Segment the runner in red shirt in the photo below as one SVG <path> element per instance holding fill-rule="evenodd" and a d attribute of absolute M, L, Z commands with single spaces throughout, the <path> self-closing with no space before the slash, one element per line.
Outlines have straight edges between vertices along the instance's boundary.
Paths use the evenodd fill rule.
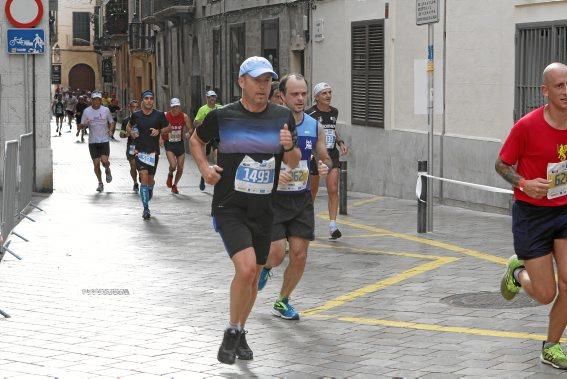
<path fill-rule="evenodd" d="M 515 254 L 508 261 L 507 268 L 501 282 L 501 294 L 509 301 L 523 288 L 527 294 L 542 304 L 554 303 L 550 313 L 547 340 L 543 344 L 540 360 L 556 368 L 567 369 L 567 356 L 559 343 L 567 324 L 567 66 L 561 63 L 552 63 L 544 69 L 543 76 L 542 94 L 548 99 L 548 104 L 529 113 L 515 124 L 504 144 L 495 165 L 496 170 L 501 176 L 515 187 L 515 202 L 513 206 L 513 229 Z M 557 267 L 558 283 L 555 278 L 554 259 Z"/>
<path fill-rule="evenodd" d="M 181 104 L 179 98 L 172 98 L 170 102 L 170 111 L 166 113 L 166 117 L 172 129 L 170 133 L 162 133 L 167 158 L 169 163 L 169 171 L 166 183 L 167 187 L 171 188 L 171 192 L 175 194 L 179 194 L 177 186 L 183 173 L 185 157 L 185 140 L 193 130 L 191 121 L 187 115 L 181 111 Z M 175 179 L 173 174 L 175 171 Z"/>

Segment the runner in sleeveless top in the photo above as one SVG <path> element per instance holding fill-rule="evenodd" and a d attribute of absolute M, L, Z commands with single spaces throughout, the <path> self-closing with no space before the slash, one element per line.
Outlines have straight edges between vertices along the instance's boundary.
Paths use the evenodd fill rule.
<path fill-rule="evenodd" d="M 72 131 L 72 121 L 74 117 L 75 113 L 75 108 L 78 102 L 77 98 L 72 92 L 68 92 L 70 93 L 65 101 L 65 105 L 68 122 L 69 129 L 68 133 Z"/>
<path fill-rule="evenodd" d="M 179 98 L 172 98 L 170 102 L 170 111 L 166 113 L 166 117 L 172 129 L 171 133 L 162 133 L 162 137 L 169 165 L 169 171 L 166 183 L 167 187 L 171 188 L 171 192 L 175 194 L 179 193 L 177 186 L 183 173 L 185 158 L 185 138 L 187 138 L 192 130 L 191 122 L 187 114 L 181 111 L 181 104 Z M 173 174 L 175 171 L 175 179 Z"/>
<path fill-rule="evenodd" d="M 151 215 L 149 207 L 149 203 L 153 195 L 153 189 L 155 184 L 154 177 L 158 163 L 160 150 L 159 143 L 160 133 L 168 133 L 171 129 L 163 112 L 154 109 L 154 95 L 152 91 L 148 90 L 142 93 L 142 103 L 141 110 L 134 112 L 131 116 L 127 131 L 132 138 L 135 145 L 136 164 L 140 179 L 140 196 L 143 207 L 142 219 L 146 220 L 150 219 Z"/>
<path fill-rule="evenodd" d="M 232 364 L 236 358 L 248 360 L 253 358 L 253 353 L 246 341 L 245 323 L 253 307 L 257 295 L 259 275 L 269 253 L 273 221 L 272 194 L 276 188 L 282 159 L 290 168 L 295 168 L 299 162 L 300 152 L 295 146 L 295 123 L 291 112 L 286 108 L 268 103 L 271 81 L 277 77 L 269 61 L 261 57 L 252 57 L 245 60 L 240 67 L 238 83 L 242 89 L 241 100 L 210 112 L 191 138 L 191 151 L 202 175 L 208 184 L 215 185 L 212 206 L 213 222 L 215 229 L 220 235 L 234 266 L 235 273 L 230 290 L 230 318 L 216 359 L 223 363 Z M 218 165 L 209 166 L 204 150 L 207 142 L 219 138 Z"/>
<path fill-rule="evenodd" d="M 542 345 L 540 360 L 556 368 L 567 369 L 567 356 L 560 343 L 567 324 L 567 66 L 561 63 L 553 63 L 544 68 L 542 92 L 547 99 L 547 104 L 525 115 L 514 125 L 501 150 L 495 165 L 496 171 L 514 187 L 515 202 L 513 206 L 512 221 L 515 254 L 508 261 L 507 267 L 501 282 L 501 293 L 505 299 L 512 300 L 522 287 L 530 297 L 543 304 L 554 303 L 550 311 L 547 338 Z"/>
<path fill-rule="evenodd" d="M 328 174 L 326 179 L 326 183 L 328 195 L 328 209 L 330 221 L 329 226 L 330 239 L 335 240 L 341 237 L 341 233 L 336 224 L 339 203 L 338 190 L 339 168 L 340 168 L 339 155 L 345 155 L 349 152 L 346 145 L 339 135 L 336 129 L 336 125 L 338 117 L 338 110 L 330 105 L 332 98 L 332 89 L 330 85 L 326 83 L 320 83 L 314 86 L 313 95 L 315 104 L 305 112 L 320 122 L 324 126 L 326 137 L 326 146 L 333 163 L 332 168 Z M 317 194 L 319 183 L 319 175 L 312 175 L 311 190 L 314 200 Z M 312 173 L 316 173 L 314 169 Z"/>
<path fill-rule="evenodd" d="M 296 125 L 298 144 L 301 151 L 301 159 L 298 168 L 290 170 L 283 164 L 280 172 L 278 188 L 273 200 L 274 212 L 274 223 L 272 231 L 272 241 L 267 262 L 260 275 L 258 287 L 261 291 L 269 278 L 271 269 L 278 266 L 283 262 L 285 255 L 285 240 L 289 241 L 289 262 L 284 274 L 284 278 L 279 297 L 274 304 L 272 310 L 273 314 L 287 320 L 299 320 L 299 314 L 289 301 L 292 292 L 299 283 L 305 268 L 309 243 L 314 239 L 315 218 L 309 180 L 309 165 L 314 152 L 318 159 L 320 175 L 325 175 L 332 164 L 325 145 L 325 133 L 323 127 L 314 119 L 304 113 L 305 100 L 307 99 L 307 84 L 303 76 L 296 74 L 289 74 L 281 79 L 280 88 L 281 97 L 288 108 L 292 110 Z"/>
<path fill-rule="evenodd" d="M 62 100 L 62 98 L 61 94 L 57 94 L 55 100 L 52 105 L 52 112 L 54 115 L 56 119 L 56 132 L 60 136 L 61 136 L 62 126 L 65 114 L 65 106 Z"/>
<path fill-rule="evenodd" d="M 109 183 L 112 181 L 109 158 L 110 152 L 109 140 L 110 132 L 113 127 L 113 120 L 107 107 L 102 106 L 102 95 L 98 92 L 93 92 L 91 96 L 92 100 L 92 105 L 84 110 L 79 128 L 83 129 L 88 127 L 90 129 L 89 138 L 89 150 L 94 167 L 95 174 L 98 180 L 97 192 L 101 192 L 105 189 L 102 182 L 100 164 L 105 168 L 106 182 Z"/>
<path fill-rule="evenodd" d="M 131 115 L 138 110 L 139 104 L 137 100 L 131 100 L 129 104 L 129 116 L 125 118 L 122 122 L 120 134 L 121 139 L 127 137 L 126 152 L 126 157 L 129 163 L 130 167 L 130 174 L 132 178 L 133 182 L 133 191 L 137 192 L 139 191 L 138 176 L 135 157 L 135 145 L 133 139 L 131 135 L 128 131 L 128 126 L 130 122 Z M 130 125 L 130 131 L 134 126 L 136 125 Z"/>

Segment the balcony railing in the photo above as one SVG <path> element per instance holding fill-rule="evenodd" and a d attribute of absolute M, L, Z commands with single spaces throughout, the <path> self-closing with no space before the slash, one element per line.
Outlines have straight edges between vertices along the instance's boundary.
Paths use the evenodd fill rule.
<path fill-rule="evenodd" d="M 105 7 L 105 23 L 104 28 L 111 36 L 118 35 L 126 35 L 128 32 L 128 0 L 110 0 Z"/>
<path fill-rule="evenodd" d="M 164 11 L 170 8 L 179 7 L 186 7 L 184 8 L 193 7 L 194 5 L 194 0 L 154 0 L 154 12 L 157 13 Z M 188 12 L 188 9 L 184 10 Z"/>
<path fill-rule="evenodd" d="M 141 21 L 148 23 L 157 22 L 176 17 L 195 13 L 195 0 L 142 0 L 141 7 Z"/>
<path fill-rule="evenodd" d="M 120 35 L 124 35 L 128 33 L 128 14 L 117 14 L 106 17 L 105 28 L 109 35 L 113 36 Z"/>
<path fill-rule="evenodd" d="M 152 54 L 154 51 L 154 42 L 155 40 L 150 29 L 148 25 L 142 23 L 136 18 L 129 24 L 129 48 L 131 53 L 141 53 Z"/>

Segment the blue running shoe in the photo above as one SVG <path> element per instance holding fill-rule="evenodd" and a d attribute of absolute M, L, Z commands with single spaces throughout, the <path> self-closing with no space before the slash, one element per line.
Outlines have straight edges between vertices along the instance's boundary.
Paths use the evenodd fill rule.
<path fill-rule="evenodd" d="M 287 320 L 299 320 L 300 318 L 299 314 L 289 302 L 289 298 L 282 298 L 275 302 L 272 310 L 272 314 Z"/>
<path fill-rule="evenodd" d="M 272 276 L 271 269 L 268 269 L 264 267 L 261 272 L 259 279 L 258 286 L 258 290 L 261 291 L 265 286 L 270 276 L 271 277 Z"/>

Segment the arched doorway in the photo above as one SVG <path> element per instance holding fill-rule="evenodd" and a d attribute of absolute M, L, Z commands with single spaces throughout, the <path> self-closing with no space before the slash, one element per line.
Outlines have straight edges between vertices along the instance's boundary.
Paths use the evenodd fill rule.
<path fill-rule="evenodd" d="M 89 65 L 85 64 L 78 64 L 73 66 L 69 72 L 69 87 L 72 89 L 78 89 L 91 91 L 95 90 L 95 74 L 93 69 Z"/>

